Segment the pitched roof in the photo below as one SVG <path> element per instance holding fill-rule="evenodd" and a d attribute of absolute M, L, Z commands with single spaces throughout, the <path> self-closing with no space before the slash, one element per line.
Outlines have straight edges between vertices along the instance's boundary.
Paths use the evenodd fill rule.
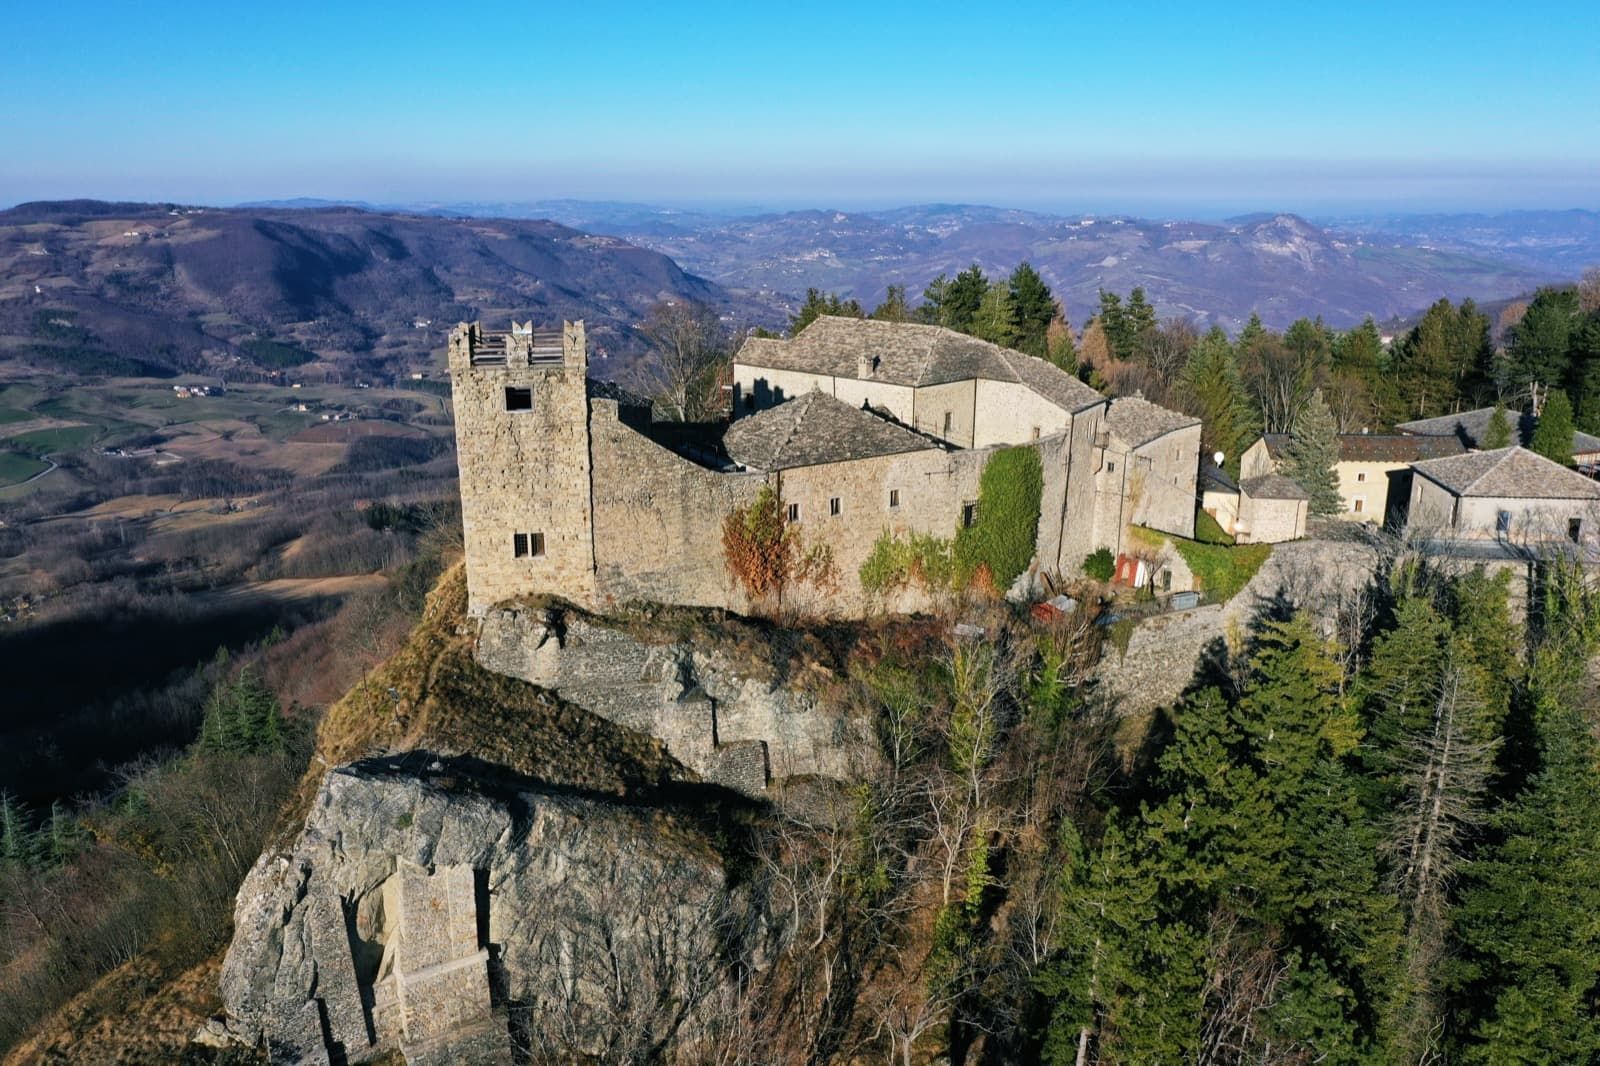
<path fill-rule="evenodd" d="M 1460 413 L 1400 423 L 1395 427 L 1405 433 L 1424 436 L 1455 436 L 1469 447 L 1478 447 L 1485 434 L 1495 408 L 1488 407 Z M 1530 412 L 1507 412 L 1514 421 L 1513 427 L 1518 442 L 1525 447 L 1531 443 L 1537 420 Z M 1574 433 L 1574 454 L 1600 453 L 1600 438 L 1579 431 Z"/>
<path fill-rule="evenodd" d="M 761 412 L 738 419 L 729 426 L 723 437 L 724 448 L 734 461 L 749 468 L 770 471 L 938 448 L 935 442 L 869 410 L 858 408 L 815 390 Z"/>
<path fill-rule="evenodd" d="M 1458 496 L 1527 499 L 1583 499 L 1600 500 L 1600 484 L 1570 469 L 1523 448 L 1513 447 L 1473 453 L 1416 463 L 1412 469 Z"/>
<path fill-rule="evenodd" d="M 1240 481 L 1240 487 L 1243 494 L 1255 499 L 1278 499 L 1309 500 L 1309 495 L 1299 484 L 1280 474 L 1269 473 Z"/>
<path fill-rule="evenodd" d="M 1455 436 L 1410 435 L 1402 434 L 1341 434 L 1336 437 L 1342 462 L 1375 462 L 1408 463 L 1461 454 L 1467 450 L 1468 445 Z M 1269 456 L 1275 460 L 1286 459 L 1291 435 L 1278 433 L 1263 435 Z"/>
<path fill-rule="evenodd" d="M 1157 405 L 1146 400 L 1141 395 L 1112 399 L 1105 423 L 1110 432 L 1132 447 L 1136 448 L 1176 430 L 1199 424 L 1199 419 Z"/>
<path fill-rule="evenodd" d="M 1070 374 L 1043 360 L 938 326 L 823 315 L 817 318 L 791 339 L 751 338 L 744 343 L 735 359 L 736 364 L 856 378 L 863 358 L 874 361 L 868 380 L 915 387 L 978 379 L 1019 383 L 1070 413 L 1104 402 L 1106 398 Z"/>
<path fill-rule="evenodd" d="M 1203 491 L 1237 492 L 1239 488 L 1238 483 L 1210 459 L 1202 459 L 1199 470 L 1198 480 Z"/>

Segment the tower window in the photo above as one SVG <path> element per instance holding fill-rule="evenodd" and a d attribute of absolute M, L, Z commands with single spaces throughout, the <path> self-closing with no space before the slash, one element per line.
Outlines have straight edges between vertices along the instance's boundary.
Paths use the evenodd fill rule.
<path fill-rule="evenodd" d="M 946 435 L 950 434 L 952 427 L 952 419 L 953 413 L 947 410 L 943 414 L 943 433 Z"/>
<path fill-rule="evenodd" d="M 1365 482 L 1367 478 L 1366 472 L 1358 472 L 1356 477 L 1357 482 Z"/>
<path fill-rule="evenodd" d="M 798 503 L 791 503 L 787 505 L 787 521 L 792 522 L 798 522 L 800 519 L 800 507 Z"/>
<path fill-rule="evenodd" d="M 510 411 L 528 411 L 532 409 L 532 389 L 527 387 L 505 387 L 505 410 Z"/>
<path fill-rule="evenodd" d="M 842 510 L 842 499 L 839 497 L 831 497 L 829 503 L 829 508 L 830 516 L 836 517 L 840 515 Z"/>
<path fill-rule="evenodd" d="M 543 557 L 545 553 L 545 538 L 542 532 L 533 533 L 513 533 L 513 554 L 515 558 Z"/>

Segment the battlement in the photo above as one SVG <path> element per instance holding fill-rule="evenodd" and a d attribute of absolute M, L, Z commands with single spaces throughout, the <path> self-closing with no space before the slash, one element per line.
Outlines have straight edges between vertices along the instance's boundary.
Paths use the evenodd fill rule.
<path fill-rule="evenodd" d="M 513 321 L 509 330 L 486 330 L 481 322 L 460 323 L 452 330 L 449 340 L 449 362 L 452 370 L 511 367 L 554 368 L 563 367 L 587 371 L 586 339 L 582 320 L 564 323 L 561 329 L 535 328 L 530 320 L 522 323 Z"/>

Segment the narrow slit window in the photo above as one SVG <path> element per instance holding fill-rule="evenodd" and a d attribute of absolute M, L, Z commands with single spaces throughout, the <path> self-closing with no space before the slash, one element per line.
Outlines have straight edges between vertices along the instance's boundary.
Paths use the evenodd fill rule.
<path fill-rule="evenodd" d="M 524 533 L 515 533 L 513 536 L 513 551 L 514 557 L 519 558 L 527 557 L 529 553 L 528 535 Z"/>
<path fill-rule="evenodd" d="M 537 532 L 529 535 L 530 543 L 530 553 L 532 557 L 543 557 L 545 554 L 545 535 L 541 532 Z"/>
<path fill-rule="evenodd" d="M 800 519 L 800 508 L 798 503 L 791 503 L 787 505 L 787 521 L 792 522 L 798 522 Z"/>
<path fill-rule="evenodd" d="M 888 503 L 890 508 L 898 508 L 900 504 L 900 494 L 898 489 L 891 489 L 889 492 Z"/>
<path fill-rule="evenodd" d="M 842 511 L 842 498 L 838 497 L 831 497 L 829 503 L 829 508 L 830 516 L 838 517 Z"/>
<path fill-rule="evenodd" d="M 978 505 L 975 501 L 963 504 L 961 521 L 964 528 L 970 528 L 975 524 L 978 513 Z"/>
<path fill-rule="evenodd" d="M 505 410 L 510 411 L 528 411 L 532 409 L 532 389 L 528 387 L 505 387 Z"/>
<path fill-rule="evenodd" d="M 1575 543 L 1580 542 L 1582 534 L 1582 519 L 1575 517 L 1568 520 L 1568 536 L 1571 541 Z"/>
<path fill-rule="evenodd" d="M 952 420 L 953 414 L 950 410 L 943 413 L 943 433 L 947 435 L 952 431 Z"/>

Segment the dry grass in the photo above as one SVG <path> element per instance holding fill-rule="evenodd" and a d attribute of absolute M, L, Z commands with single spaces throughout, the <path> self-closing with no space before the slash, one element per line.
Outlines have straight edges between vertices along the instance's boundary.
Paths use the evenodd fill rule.
<path fill-rule="evenodd" d="M 171 980 L 163 981 L 157 964 L 147 958 L 139 958 L 109 973 L 53 1014 L 30 1038 L 9 1051 L 0 1066 L 35 1066 L 39 1064 L 119 1063 L 129 1066 L 163 1066 L 178 1061 L 193 1032 L 208 1018 L 222 1009 L 217 989 L 220 953 Z"/>

